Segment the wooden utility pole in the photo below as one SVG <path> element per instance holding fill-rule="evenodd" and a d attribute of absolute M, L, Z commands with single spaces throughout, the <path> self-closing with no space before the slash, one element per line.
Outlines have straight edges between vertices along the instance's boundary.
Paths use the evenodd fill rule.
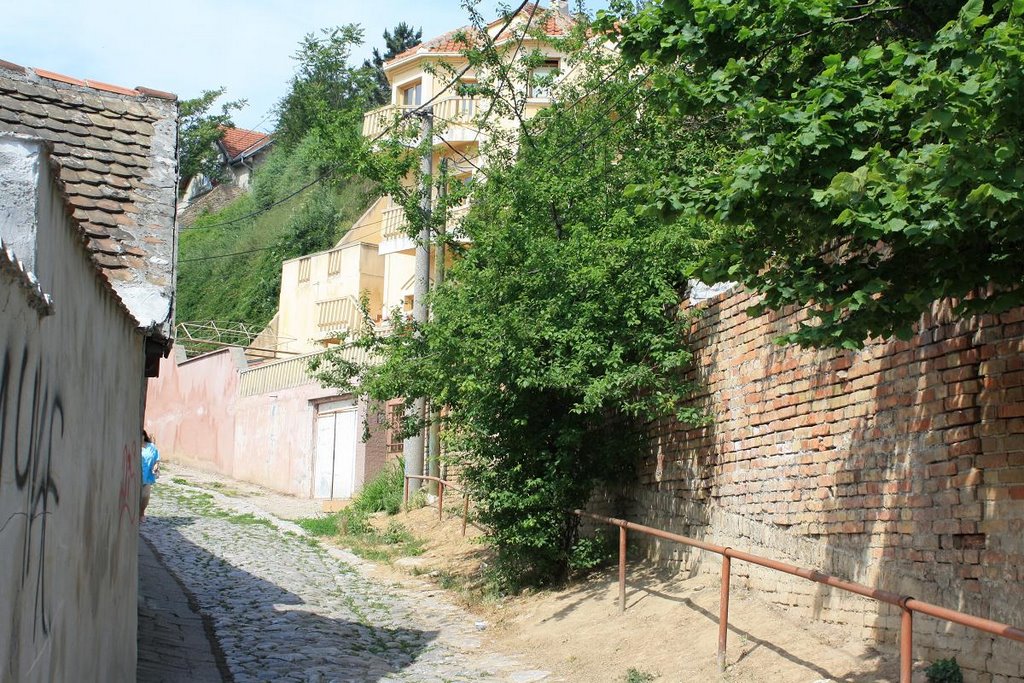
<path fill-rule="evenodd" d="M 420 166 L 421 174 L 420 216 L 422 220 L 415 248 L 415 263 L 413 313 L 413 321 L 418 324 L 426 324 L 428 317 L 427 297 L 429 292 L 432 200 L 433 112 L 431 106 L 420 113 L 421 119 L 421 143 L 423 147 Z M 419 476 L 424 475 L 424 430 L 421 428 L 418 434 L 405 440 L 403 447 L 405 462 L 405 474 Z M 415 397 L 413 403 L 410 416 L 422 425 L 425 417 L 426 397 Z M 419 490 L 422 480 L 414 479 L 410 481 L 411 491 Z"/>

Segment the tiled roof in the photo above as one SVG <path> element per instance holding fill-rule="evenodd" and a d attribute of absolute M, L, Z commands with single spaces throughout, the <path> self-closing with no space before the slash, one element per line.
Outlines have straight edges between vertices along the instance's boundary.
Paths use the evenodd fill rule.
<path fill-rule="evenodd" d="M 223 137 L 220 142 L 229 157 L 228 161 L 232 162 L 246 154 L 253 152 L 271 141 L 271 136 L 265 133 L 238 128 L 225 127 Z"/>
<path fill-rule="evenodd" d="M 543 19 L 543 30 L 546 36 L 561 37 L 568 35 L 575 22 L 573 16 L 554 9 L 545 9 L 534 3 L 527 3 L 503 34 L 497 35 L 494 41 L 498 42 L 507 37 L 511 37 L 518 28 L 529 19 L 532 27 L 541 25 L 539 19 Z M 459 52 L 467 48 L 466 40 L 475 33 L 473 27 L 462 27 L 421 43 L 400 53 L 386 63 L 386 67 L 419 54 L 438 54 Z M 487 25 L 488 30 L 496 29 L 505 23 L 506 18 L 500 18 Z"/>
<path fill-rule="evenodd" d="M 32 70 L 0 60 L 0 132 L 10 132 L 46 140 L 52 145 L 52 159 L 59 169 L 59 179 L 73 214 L 87 237 L 87 245 L 94 260 L 141 327 L 150 329 L 166 339 L 170 337 L 174 279 L 177 102 L 174 95 L 141 87 L 127 88 L 73 78 L 38 69 Z"/>

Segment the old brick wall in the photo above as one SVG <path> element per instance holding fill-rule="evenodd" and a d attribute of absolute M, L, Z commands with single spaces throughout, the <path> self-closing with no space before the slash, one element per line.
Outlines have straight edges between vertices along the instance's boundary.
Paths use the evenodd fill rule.
<path fill-rule="evenodd" d="M 750 318 L 744 311 L 757 300 L 742 290 L 709 299 L 693 329 L 696 376 L 703 388 L 698 400 L 713 418 L 713 423 L 697 430 L 667 419 L 653 425 L 638 484 L 627 492 L 629 516 L 633 520 L 806 566 L 988 618 L 1024 626 L 1024 310 L 960 321 L 952 317 L 948 303 L 934 306 L 911 341 L 873 342 L 860 352 L 808 351 L 775 345 L 772 340 L 806 314 L 799 310 Z M 800 615 L 846 624 L 865 637 L 891 644 L 898 633 L 899 615 L 889 607 L 737 561 L 733 566 L 734 585 L 747 586 Z M 974 681 L 1024 681 L 1024 645 L 918 616 L 915 622 L 915 656 L 926 661 L 955 655 Z M 651 557 L 689 571 L 718 571 L 719 561 L 675 546 L 636 539 L 636 547 Z"/>

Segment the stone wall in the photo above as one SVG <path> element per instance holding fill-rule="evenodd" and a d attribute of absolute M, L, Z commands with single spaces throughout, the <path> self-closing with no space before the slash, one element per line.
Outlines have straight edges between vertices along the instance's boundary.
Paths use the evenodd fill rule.
<path fill-rule="evenodd" d="M 703 388 L 698 399 L 714 420 L 708 427 L 694 429 L 667 419 L 653 425 L 638 485 L 626 492 L 629 519 L 808 567 L 1020 627 L 1024 622 L 1024 310 L 957 321 L 946 304 L 938 304 L 922 320 L 919 334 L 910 341 L 876 341 L 859 352 L 807 351 L 772 343 L 806 314 L 801 311 L 750 317 L 744 311 L 757 300 L 745 292 L 732 292 L 709 299 L 693 329 L 696 379 Z M 884 605 L 736 561 L 732 579 L 799 615 L 849 625 L 859 634 L 885 644 L 894 644 L 899 625 L 898 612 Z M 1024 645 L 918 615 L 914 623 L 915 656 L 926 661 L 955 655 L 974 681 L 1024 681 Z M 635 540 L 635 546 L 651 557 L 686 570 L 719 572 L 717 556 L 702 557 L 671 544 Z"/>
<path fill-rule="evenodd" d="M 36 143 L 23 140 L 25 153 L 38 155 L 29 172 L 38 175 L 38 193 L 27 198 L 32 205 L 36 272 L 30 276 L 12 257 L 22 258 L 15 252 L 0 251 L 0 681 L 134 681 L 136 652 L 138 514 L 141 471 L 139 461 L 144 391 L 144 341 L 130 316 L 91 261 L 53 181 L 44 149 Z M 10 195 L 0 195 L 0 203 L 13 199 Z M 5 228 L 29 228 L 21 223 Z"/>

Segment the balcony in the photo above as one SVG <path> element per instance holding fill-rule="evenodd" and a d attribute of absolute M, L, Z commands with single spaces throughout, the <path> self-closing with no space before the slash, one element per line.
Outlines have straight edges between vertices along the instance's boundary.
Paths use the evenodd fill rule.
<path fill-rule="evenodd" d="M 352 333 L 357 332 L 360 328 L 363 318 L 362 310 L 359 302 L 354 296 L 346 296 L 334 299 L 316 302 L 318 328 L 319 326 L 321 333 L 331 333 L 341 331 L 346 331 Z"/>
<path fill-rule="evenodd" d="M 474 97 L 450 97 L 434 102 L 433 107 L 436 128 L 443 133 L 444 139 L 450 142 L 469 142 L 478 140 L 480 133 L 470 126 L 479 112 L 485 111 L 483 99 Z M 363 136 L 374 138 L 382 134 L 397 123 L 403 115 L 418 108 L 411 105 L 392 105 L 383 106 L 364 115 Z M 436 136 L 434 145 L 443 145 L 441 138 Z"/>
<path fill-rule="evenodd" d="M 390 127 L 395 126 L 400 118 L 407 112 L 417 108 L 411 105 L 386 105 L 377 109 L 371 111 L 364 114 L 363 133 L 364 137 L 376 137 L 383 134 Z"/>

